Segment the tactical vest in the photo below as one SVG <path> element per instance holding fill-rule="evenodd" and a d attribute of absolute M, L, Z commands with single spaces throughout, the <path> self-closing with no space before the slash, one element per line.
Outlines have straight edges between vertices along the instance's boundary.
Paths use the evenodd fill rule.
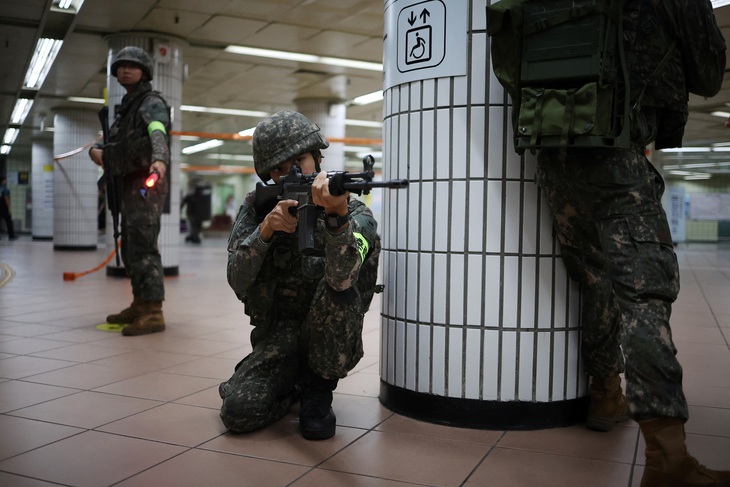
<path fill-rule="evenodd" d="M 160 94 L 155 91 L 147 91 L 139 95 L 128 104 L 120 106 L 115 115 L 115 121 L 110 128 L 109 141 L 104 147 L 105 157 L 109 162 L 112 175 L 117 176 L 122 176 L 136 172 L 148 170 L 152 161 L 150 160 L 152 149 L 150 138 L 146 124 L 142 121 L 139 111 L 144 101 L 150 97 L 156 97 L 165 105 L 169 116 L 170 108 Z M 169 135 L 171 129 L 169 121 L 165 127 Z"/>

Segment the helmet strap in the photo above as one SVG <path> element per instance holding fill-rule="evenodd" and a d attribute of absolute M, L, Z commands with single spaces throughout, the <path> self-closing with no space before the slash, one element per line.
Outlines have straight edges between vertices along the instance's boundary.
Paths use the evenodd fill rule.
<path fill-rule="evenodd" d="M 321 170 L 320 164 L 322 159 L 324 158 L 320 149 L 316 149 L 311 152 L 312 155 L 314 160 L 315 166 L 315 172 L 319 173 Z"/>

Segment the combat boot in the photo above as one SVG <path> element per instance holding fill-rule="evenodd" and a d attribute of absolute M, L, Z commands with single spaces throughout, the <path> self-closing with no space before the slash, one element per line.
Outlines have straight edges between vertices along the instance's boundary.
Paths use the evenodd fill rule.
<path fill-rule="evenodd" d="M 611 431 L 616 423 L 622 422 L 628 420 L 627 405 L 621 387 L 621 381 L 620 376 L 617 375 L 605 378 L 592 377 L 590 388 L 590 403 L 586 420 L 586 427 L 592 430 L 605 432 Z"/>
<path fill-rule="evenodd" d="M 126 336 L 132 336 L 149 334 L 157 332 L 161 332 L 165 330 L 165 323 L 162 311 L 162 301 L 141 301 L 137 308 L 140 314 L 129 324 L 122 329 L 122 334 Z"/>
<path fill-rule="evenodd" d="M 129 324 L 133 323 L 136 318 L 140 315 L 138 308 L 141 302 L 137 297 L 134 297 L 133 301 L 128 307 L 124 309 L 120 312 L 115 314 L 111 314 L 106 317 L 106 322 L 110 324 Z"/>
<path fill-rule="evenodd" d="M 334 436 L 336 427 L 336 417 L 332 408 L 333 395 L 332 391 L 337 387 L 338 379 L 325 379 L 312 373 L 304 382 L 302 386 L 300 405 L 300 429 L 303 437 L 308 440 L 324 440 Z"/>
<path fill-rule="evenodd" d="M 730 487 L 730 471 L 719 471 L 711 470 L 699 464 L 696 459 L 687 452 L 685 441 L 684 421 L 679 419 L 667 417 L 658 417 L 650 420 L 640 421 L 639 425 L 646 443 L 646 463 L 640 487 Z"/>

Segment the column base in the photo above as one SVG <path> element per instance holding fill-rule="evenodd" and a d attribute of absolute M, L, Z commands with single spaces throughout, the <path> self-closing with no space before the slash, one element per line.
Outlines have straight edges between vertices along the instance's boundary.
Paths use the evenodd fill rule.
<path fill-rule="evenodd" d="M 399 414 L 423 421 L 451 426 L 477 429 L 498 430 L 531 430 L 569 426 L 585 421 L 589 400 L 589 396 L 568 400 L 550 402 L 498 401 L 488 401 L 447 397 L 412 391 L 389 384 L 381 380 L 379 399 L 384 406 Z"/>

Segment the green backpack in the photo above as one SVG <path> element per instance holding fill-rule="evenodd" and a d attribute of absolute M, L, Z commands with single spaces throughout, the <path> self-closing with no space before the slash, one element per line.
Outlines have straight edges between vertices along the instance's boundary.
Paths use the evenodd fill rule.
<path fill-rule="evenodd" d="M 501 0 L 487 7 L 487 27 L 490 40 L 494 74 L 513 100 L 512 117 L 515 149 L 519 154 L 544 148 L 589 147 L 629 147 L 630 131 L 629 80 L 623 53 L 621 0 Z"/>

